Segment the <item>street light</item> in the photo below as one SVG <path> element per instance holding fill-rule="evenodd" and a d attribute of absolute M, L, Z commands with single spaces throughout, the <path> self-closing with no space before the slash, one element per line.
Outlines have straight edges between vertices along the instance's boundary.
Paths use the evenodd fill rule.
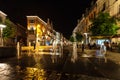
<path fill-rule="evenodd" d="M 3 32 L 3 28 L 7 27 L 5 26 L 7 25 L 0 24 L 0 28 L 1 34 L 1 46 L 3 46 L 3 35 L 2 37 Z"/>
<path fill-rule="evenodd" d="M 84 33 L 85 37 L 85 43 L 88 44 L 88 34 L 90 33 Z"/>

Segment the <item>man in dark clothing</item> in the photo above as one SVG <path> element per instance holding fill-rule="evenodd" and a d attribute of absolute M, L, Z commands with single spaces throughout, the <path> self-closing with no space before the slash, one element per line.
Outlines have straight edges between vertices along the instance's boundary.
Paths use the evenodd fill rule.
<path fill-rule="evenodd" d="M 84 42 L 82 45 L 82 52 L 84 52 Z"/>

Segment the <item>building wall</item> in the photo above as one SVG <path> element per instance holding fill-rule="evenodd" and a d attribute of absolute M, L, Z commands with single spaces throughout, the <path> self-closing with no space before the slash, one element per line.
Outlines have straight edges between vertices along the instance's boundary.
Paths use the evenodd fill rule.
<path fill-rule="evenodd" d="M 48 20 L 50 19 L 48 19 L 47 23 L 42 20 L 42 19 L 37 16 L 27 16 L 27 24 L 28 34 L 27 41 L 28 45 L 30 41 L 32 44 L 33 42 L 37 43 L 37 44 L 42 46 L 46 45 L 46 42 L 51 40 L 52 38 L 53 40 L 56 34 L 56 31 L 54 30 L 53 29 L 52 23 Z M 33 32 L 31 35 L 30 31 L 34 31 Z M 32 23 L 30 22 L 32 19 L 33 22 Z M 34 30 L 31 30 L 32 29 Z"/>
<path fill-rule="evenodd" d="M 83 33 L 88 32 L 91 25 L 92 24 L 91 20 L 95 18 L 100 12 L 107 12 L 111 14 L 109 15 L 117 18 L 120 18 L 120 0 L 96 0 L 96 1 L 92 6 L 91 4 L 91 8 L 87 9 L 88 11 L 87 10 L 85 14 L 84 12 L 84 17 L 81 18 L 79 22 L 75 28 L 78 27 L 78 30 L 75 31 L 81 31 L 81 33 Z M 117 21 L 118 26 L 120 26 L 120 21 Z M 119 33 L 117 34 L 120 34 L 120 30 L 116 31 Z"/>
<path fill-rule="evenodd" d="M 0 11 L 0 19 L 1 17 L 3 24 L 5 20 L 7 15 L 4 13 L 4 12 Z"/>
<path fill-rule="evenodd" d="M 42 40 L 42 38 L 46 25 L 46 23 L 42 21 L 41 20 L 38 16 L 27 16 L 27 24 L 28 34 L 27 41 L 28 45 L 30 41 L 32 43 L 36 42 L 37 44 L 38 41 L 39 40 L 37 39 Z"/>
<path fill-rule="evenodd" d="M 6 17 L 7 16 L 4 12 L 0 11 L 0 18 L 1 20 L 0 24 L 4 24 Z M 1 31 L 2 31 L 0 27 L 0 46 L 3 46 L 3 39 L 1 37 L 1 33 L 2 35 Z"/>
<path fill-rule="evenodd" d="M 27 28 L 26 27 L 19 24 L 16 24 L 15 26 L 17 31 L 16 36 L 16 40 L 15 41 L 17 45 L 17 42 L 21 42 L 22 40 L 23 45 L 27 45 L 26 41 L 27 43 L 26 38 L 27 40 Z"/>

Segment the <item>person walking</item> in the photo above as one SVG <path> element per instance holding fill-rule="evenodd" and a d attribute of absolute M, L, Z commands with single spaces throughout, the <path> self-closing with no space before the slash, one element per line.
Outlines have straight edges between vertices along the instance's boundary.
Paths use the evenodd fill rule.
<path fill-rule="evenodd" d="M 85 49 L 84 43 L 82 43 L 82 52 L 84 52 L 84 47 Z"/>

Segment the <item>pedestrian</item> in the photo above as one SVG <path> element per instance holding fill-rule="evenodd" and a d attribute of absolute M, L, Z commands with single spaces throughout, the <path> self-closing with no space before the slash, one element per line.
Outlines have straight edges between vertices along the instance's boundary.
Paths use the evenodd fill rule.
<path fill-rule="evenodd" d="M 82 52 L 84 52 L 84 43 L 82 43 Z"/>
<path fill-rule="evenodd" d="M 89 49 L 91 49 L 91 44 L 89 42 L 88 45 Z"/>
<path fill-rule="evenodd" d="M 34 51 L 36 47 L 36 45 L 35 40 L 34 42 L 33 40 Z"/>

